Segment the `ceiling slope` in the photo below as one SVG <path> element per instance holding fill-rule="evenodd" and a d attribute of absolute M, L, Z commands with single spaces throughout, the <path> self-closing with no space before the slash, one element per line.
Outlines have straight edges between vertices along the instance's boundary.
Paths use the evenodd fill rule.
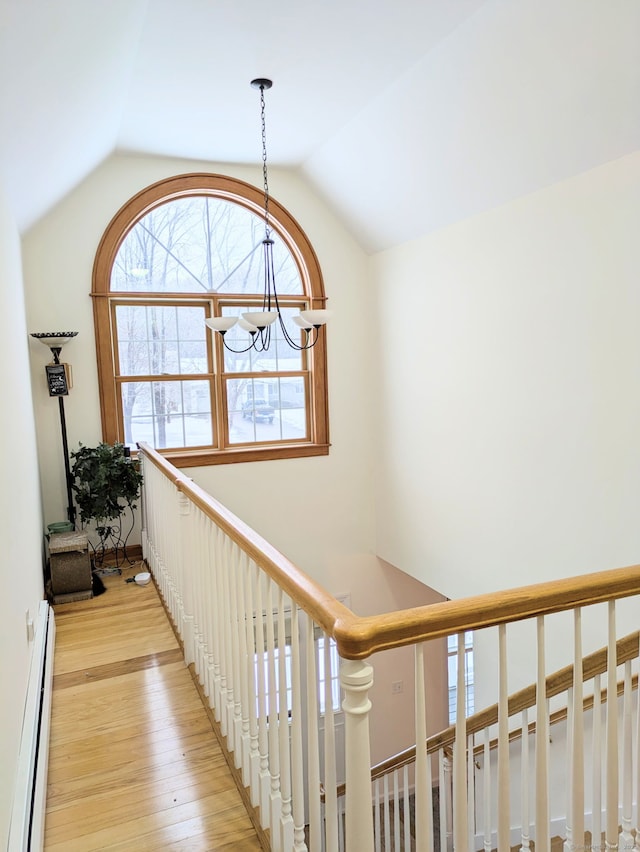
<path fill-rule="evenodd" d="M 267 103 L 269 161 L 275 165 L 301 169 L 369 251 L 386 248 L 640 148 L 638 48 L 640 44 L 640 5 L 634 0 L 518 0 L 429 0 L 324 0 L 276 0 L 267 7 L 250 0 L 111 0 L 107 3 L 65 0 L 0 0 L 0 174 L 21 231 L 26 230 L 114 150 L 232 163 L 257 162 L 260 153 L 258 98 L 248 82 L 257 75 L 275 79 Z"/>
<path fill-rule="evenodd" d="M 626 0 L 604 3 L 575 0 L 521 0 L 488 3 L 402 76 L 396 79 L 306 161 L 304 171 L 345 220 L 352 222 L 359 241 L 371 252 L 414 238 L 640 149 L 640 4 Z"/>

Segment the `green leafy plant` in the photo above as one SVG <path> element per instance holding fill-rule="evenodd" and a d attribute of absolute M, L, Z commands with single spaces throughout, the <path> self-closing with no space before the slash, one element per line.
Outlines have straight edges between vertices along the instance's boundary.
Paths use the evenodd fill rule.
<path fill-rule="evenodd" d="M 83 525 L 93 520 L 100 539 L 100 548 L 103 557 L 108 539 L 112 539 L 116 550 L 125 548 L 128 536 L 123 540 L 121 533 L 121 518 L 128 508 L 133 515 L 143 478 L 136 463 L 125 452 L 125 447 L 122 443 L 108 444 L 103 442 L 94 447 L 81 446 L 78 450 L 71 453 L 72 464 L 71 468 L 72 488 Z"/>

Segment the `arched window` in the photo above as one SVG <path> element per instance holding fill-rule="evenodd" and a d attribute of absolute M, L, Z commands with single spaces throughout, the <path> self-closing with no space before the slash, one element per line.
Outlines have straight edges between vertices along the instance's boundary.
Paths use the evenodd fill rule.
<path fill-rule="evenodd" d="M 96 253 L 92 285 L 103 433 L 106 442 L 120 441 L 134 448 L 142 440 L 167 454 L 177 465 L 186 466 L 327 454 L 328 446 L 325 328 L 314 348 L 300 352 L 289 347 L 274 326 L 275 338 L 266 352 L 231 353 L 206 327 L 204 318 L 233 315 L 261 308 L 263 281 L 263 192 L 239 180 L 213 174 L 188 174 L 165 179 L 141 191 L 122 207 L 107 228 Z M 300 227 L 282 206 L 270 198 L 270 215 L 279 301 L 291 335 L 298 339 L 303 333 L 290 319 L 301 308 L 325 308 L 323 280 L 315 252 Z M 246 333 L 236 326 L 225 337 L 233 348 L 242 349 Z"/>

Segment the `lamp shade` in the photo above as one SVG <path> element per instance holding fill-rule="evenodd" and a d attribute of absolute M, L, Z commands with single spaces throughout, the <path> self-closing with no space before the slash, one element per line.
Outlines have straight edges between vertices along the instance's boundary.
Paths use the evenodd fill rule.
<path fill-rule="evenodd" d="M 313 326 L 317 326 L 324 325 L 331 318 L 331 311 L 324 309 L 319 309 L 317 310 L 305 310 L 300 312 L 300 316 L 308 323 Z"/>
<path fill-rule="evenodd" d="M 53 332 L 31 333 L 31 336 L 38 340 L 48 347 L 61 347 L 78 334 L 78 332 L 65 331 L 67 332 Z"/>
<path fill-rule="evenodd" d="M 300 315 L 292 317 L 292 321 L 298 326 L 303 329 L 313 329 L 313 324 L 309 322 Z"/>
<path fill-rule="evenodd" d="M 262 312 L 251 312 L 243 313 L 242 316 L 244 320 L 258 329 L 263 328 L 273 323 L 278 316 L 278 311 L 264 311 Z"/>
<path fill-rule="evenodd" d="M 238 326 L 244 330 L 250 333 L 254 334 L 258 331 L 258 327 L 249 322 L 242 317 L 238 321 Z"/>
<path fill-rule="evenodd" d="M 224 333 L 236 324 L 238 318 L 232 317 L 214 317 L 212 318 L 206 318 L 205 323 L 209 328 L 220 333 Z"/>

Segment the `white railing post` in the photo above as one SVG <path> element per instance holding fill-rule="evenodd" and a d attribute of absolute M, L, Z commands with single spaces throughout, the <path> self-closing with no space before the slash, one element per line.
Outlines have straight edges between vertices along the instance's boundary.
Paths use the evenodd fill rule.
<path fill-rule="evenodd" d="M 548 703 L 546 693 L 546 676 L 545 631 L 544 616 L 537 616 L 537 673 L 536 696 L 536 730 L 535 753 L 536 781 L 535 846 L 536 852 L 550 852 L 549 816 L 548 767 L 549 728 Z"/>
<path fill-rule="evenodd" d="M 632 783 L 633 775 L 632 719 L 632 679 L 631 660 L 625 661 L 622 729 L 622 746 L 621 750 L 622 760 L 622 801 L 621 830 L 618 841 L 620 850 L 628 852 L 633 849 L 634 839 L 631 833 L 632 825 Z"/>
<path fill-rule="evenodd" d="M 522 712 L 521 775 L 521 820 L 522 824 L 520 852 L 528 852 L 530 849 L 530 821 L 529 808 L 530 786 L 529 751 L 529 734 L 528 711 L 526 707 Z"/>
<path fill-rule="evenodd" d="M 493 846 L 492 839 L 491 816 L 491 783 L 490 728 L 485 726 L 483 741 L 483 838 L 483 849 L 487 852 L 491 852 Z"/>
<path fill-rule="evenodd" d="M 593 791 L 592 800 L 592 850 L 600 850 L 602 833 L 601 826 L 602 804 L 602 715 L 601 688 L 601 677 L 598 673 L 594 679 L 594 699 L 592 719 L 592 787 Z"/>
<path fill-rule="evenodd" d="M 574 612 L 574 661 L 572 730 L 571 739 L 571 797 L 572 819 L 571 823 L 573 848 L 582 851 L 585 842 L 584 831 L 584 717 L 582 647 L 582 627 L 581 608 L 577 608 Z"/>
<path fill-rule="evenodd" d="M 342 707 L 345 713 L 346 788 L 346 848 L 350 850 L 372 850 L 374 845 L 370 770 L 371 762 L 369 731 L 369 713 L 372 705 L 367 694 L 373 683 L 373 669 L 367 661 L 343 661 L 340 671 L 340 680 L 345 696 Z"/>
<path fill-rule="evenodd" d="M 180 519 L 179 523 L 181 536 L 181 541 L 178 556 L 181 564 L 178 570 L 181 578 L 181 589 L 178 590 L 178 594 L 181 599 L 180 609 L 181 613 L 181 623 L 179 627 L 183 641 L 185 661 L 187 665 L 195 661 L 194 636 L 194 618 L 192 566 L 188 557 L 190 539 L 188 529 L 191 510 L 191 503 L 183 493 L 178 492 L 178 506 Z"/>
<path fill-rule="evenodd" d="M 317 662 L 313 620 L 307 616 L 305 620 L 306 678 L 307 756 L 307 781 L 309 793 L 309 845 L 312 850 L 320 849 L 322 845 L 322 812 L 320 794 L 320 758 L 319 735 L 319 720 L 317 686 Z"/>
<path fill-rule="evenodd" d="M 506 625 L 502 624 L 498 626 L 499 649 L 499 680 L 498 723 L 498 776 L 497 785 L 498 807 L 497 843 L 499 851 L 510 849 L 510 783 L 509 760 L 508 701 L 507 663 L 507 644 Z"/>
<path fill-rule="evenodd" d="M 431 769 L 431 759 L 426 750 L 427 728 L 424 653 L 424 644 L 420 643 L 415 646 L 415 719 L 416 743 L 415 796 L 416 807 L 415 812 L 415 822 L 416 848 L 422 852 L 433 852 L 433 821 L 432 798 Z"/>
<path fill-rule="evenodd" d="M 466 697 L 465 660 L 465 634 L 462 632 L 457 635 L 457 681 L 455 738 L 453 748 L 453 824 L 454 848 L 460 852 L 467 852 L 468 835 L 467 810 L 467 797 L 468 793 L 467 768 Z"/>
<path fill-rule="evenodd" d="M 606 732 L 606 831 L 605 840 L 607 849 L 612 850 L 618 848 L 618 722 L 617 685 L 617 657 L 615 601 L 609 601 L 608 606 L 608 634 Z"/>

